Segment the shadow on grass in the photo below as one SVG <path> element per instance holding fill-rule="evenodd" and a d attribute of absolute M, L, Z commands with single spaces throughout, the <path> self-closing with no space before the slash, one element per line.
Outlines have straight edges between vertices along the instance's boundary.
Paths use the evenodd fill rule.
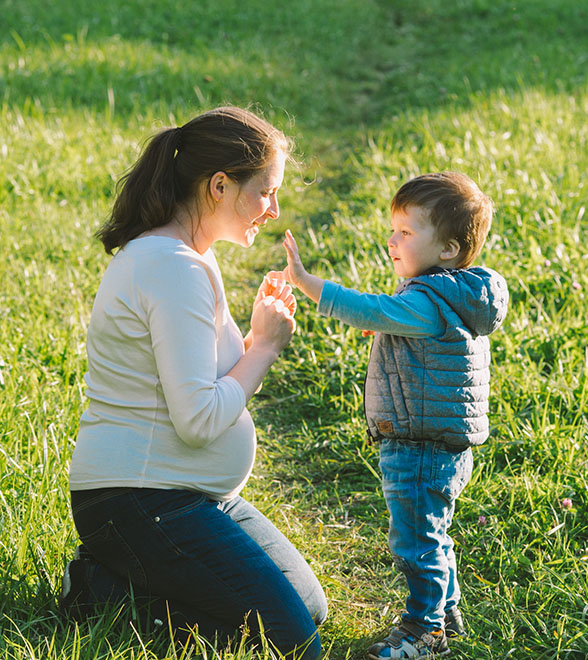
<path fill-rule="evenodd" d="M 4 28 L 0 34 L 0 94 L 10 106 L 24 106 L 34 98 L 41 107 L 87 107 L 99 112 L 114 112 L 123 117 L 151 106 L 178 112 L 228 102 L 247 104 L 253 101 L 264 107 L 280 108 L 294 116 L 298 124 L 335 133 L 373 126 L 402 110 L 467 104 L 472 94 L 539 86 L 552 93 L 569 92 L 587 83 L 588 11 L 574 0 L 539 0 L 514 7 L 511 2 L 484 0 L 459 0 L 451 4 L 436 0 L 398 1 L 393 6 L 385 0 L 352 0 L 336 7 L 332 1 L 291 3 L 238 3 L 232 0 L 186 4 L 135 0 L 121 4 L 112 0 L 85 4 L 3 1 Z"/>

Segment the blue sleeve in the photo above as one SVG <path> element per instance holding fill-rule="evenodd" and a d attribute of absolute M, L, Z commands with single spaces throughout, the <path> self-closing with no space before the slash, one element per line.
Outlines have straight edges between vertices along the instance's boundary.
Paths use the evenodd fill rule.
<path fill-rule="evenodd" d="M 418 338 L 440 335 L 444 329 L 437 307 L 424 292 L 408 288 L 399 294 L 391 295 L 362 293 L 352 289 L 348 289 L 327 280 L 324 284 L 318 306 L 319 313 L 325 316 L 331 316 L 356 328 L 402 336 Z"/>

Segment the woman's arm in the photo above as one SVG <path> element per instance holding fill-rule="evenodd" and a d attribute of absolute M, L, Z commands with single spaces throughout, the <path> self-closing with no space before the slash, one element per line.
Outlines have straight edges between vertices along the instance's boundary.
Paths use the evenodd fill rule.
<path fill-rule="evenodd" d="M 277 300 L 272 296 L 267 296 L 257 302 L 253 310 L 251 321 L 251 330 L 247 337 L 249 346 L 243 356 L 227 374 L 238 382 L 243 389 L 247 401 L 255 394 L 271 366 L 276 360 L 282 349 L 288 344 L 295 329 L 295 322 L 288 308 L 281 300 Z"/>
<path fill-rule="evenodd" d="M 204 446 L 213 441 L 238 419 L 246 405 L 281 350 L 288 342 L 295 328 L 294 320 L 285 312 L 283 302 L 276 302 L 273 297 L 267 297 L 255 305 L 252 316 L 252 328 L 248 340 L 249 348 L 239 360 L 239 347 L 233 346 L 236 362 L 226 375 L 217 377 L 217 330 L 215 324 L 216 294 L 205 266 L 175 258 L 171 263 L 160 263 L 157 272 L 145 273 L 144 300 L 158 380 L 163 391 L 171 420 L 179 437 L 190 446 Z"/>

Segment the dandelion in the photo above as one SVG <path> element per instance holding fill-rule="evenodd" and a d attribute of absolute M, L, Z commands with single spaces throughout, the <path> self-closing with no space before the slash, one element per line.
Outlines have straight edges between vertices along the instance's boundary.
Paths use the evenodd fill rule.
<path fill-rule="evenodd" d="M 572 508 L 573 504 L 571 498 L 565 498 L 561 500 L 561 508 L 565 510 L 568 510 Z"/>
<path fill-rule="evenodd" d="M 478 524 L 479 526 L 483 526 L 486 525 L 487 520 L 485 516 L 484 515 L 480 515 L 478 518 Z"/>

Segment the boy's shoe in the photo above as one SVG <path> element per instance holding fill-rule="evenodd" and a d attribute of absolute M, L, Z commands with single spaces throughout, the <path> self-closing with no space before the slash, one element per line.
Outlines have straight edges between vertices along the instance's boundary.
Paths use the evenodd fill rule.
<path fill-rule="evenodd" d="M 445 632 L 441 630 L 429 632 L 414 622 L 405 622 L 396 628 L 382 641 L 371 646 L 368 651 L 368 655 L 371 660 L 407 659 L 416 658 L 433 658 L 446 656 L 450 653 Z"/>
<path fill-rule="evenodd" d="M 455 608 L 446 612 L 445 619 L 445 633 L 448 638 L 465 636 L 466 634 L 462 615 L 459 609 Z"/>

